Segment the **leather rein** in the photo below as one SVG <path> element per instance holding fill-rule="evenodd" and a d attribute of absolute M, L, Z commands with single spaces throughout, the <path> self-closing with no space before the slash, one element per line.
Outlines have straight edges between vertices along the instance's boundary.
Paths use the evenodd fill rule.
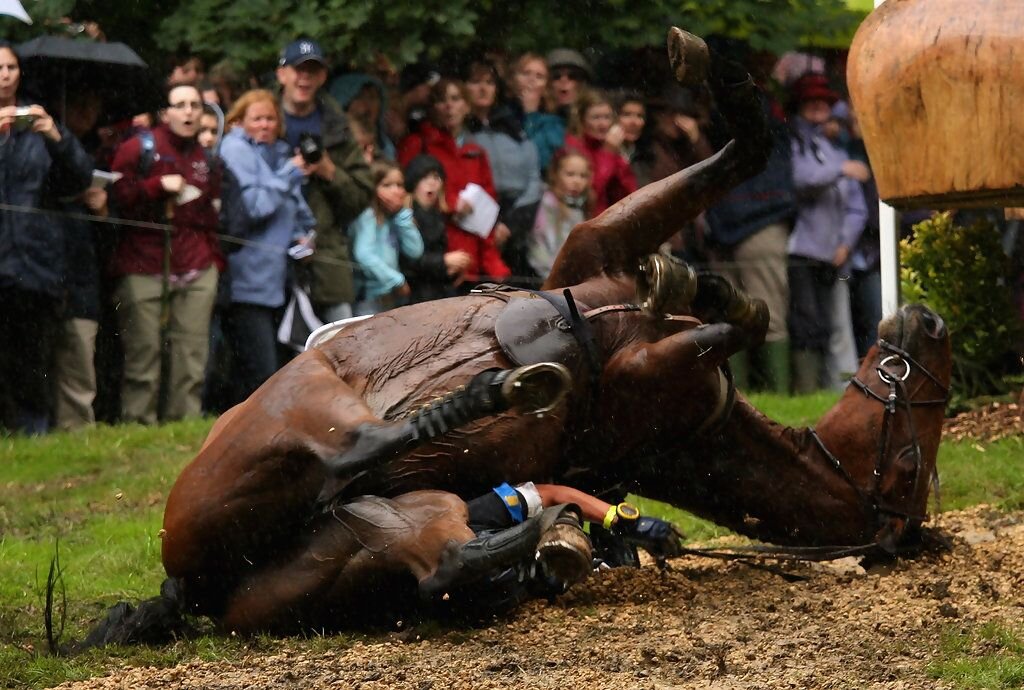
<path fill-rule="evenodd" d="M 849 383 L 861 390 L 865 396 L 884 404 L 885 416 L 873 473 L 875 479 L 870 491 L 859 486 L 833 453 L 828 448 L 813 428 L 808 429 L 810 435 L 831 465 L 858 494 L 873 514 L 885 514 L 923 522 L 928 515 L 913 515 L 885 504 L 880 494 L 883 465 L 891 441 L 893 420 L 900 409 L 906 412 L 911 435 L 911 446 L 915 463 L 914 493 L 916 493 L 921 477 L 922 454 L 911 411 L 915 407 L 945 405 L 948 399 L 948 389 L 925 367 L 904 350 L 880 338 L 876 344 L 888 353 L 878 364 L 876 372 L 880 380 L 889 386 L 888 396 L 881 396 L 855 376 Z M 768 545 L 719 549 L 697 549 L 683 548 L 683 554 L 727 560 L 747 561 L 761 559 L 788 561 L 825 561 L 852 556 L 866 555 L 880 549 L 887 553 L 897 552 L 893 547 L 876 541 L 867 544 L 851 546 L 835 546 L 785 547 Z M 940 399 L 911 400 L 905 383 L 914 369 L 925 375 L 943 394 Z M 937 469 L 933 466 L 931 478 L 938 497 L 939 487 Z M 885 367 L 902 364 L 903 372 L 894 373 Z"/>

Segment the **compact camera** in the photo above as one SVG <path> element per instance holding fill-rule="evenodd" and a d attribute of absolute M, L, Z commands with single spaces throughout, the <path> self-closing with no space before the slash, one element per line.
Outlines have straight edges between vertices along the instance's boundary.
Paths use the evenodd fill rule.
<path fill-rule="evenodd" d="M 308 165 L 314 165 L 322 159 L 324 151 L 323 143 L 320 137 L 307 132 L 300 135 L 298 143 L 299 152 L 304 161 Z"/>
<path fill-rule="evenodd" d="M 13 128 L 17 130 L 25 130 L 30 128 L 33 122 L 37 119 L 37 115 L 31 113 L 30 107 L 25 106 L 23 107 L 17 107 L 15 110 Z"/>

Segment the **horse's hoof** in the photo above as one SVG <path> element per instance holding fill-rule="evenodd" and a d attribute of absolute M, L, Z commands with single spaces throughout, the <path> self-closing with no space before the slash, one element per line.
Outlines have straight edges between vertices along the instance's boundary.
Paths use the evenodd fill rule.
<path fill-rule="evenodd" d="M 565 398 L 571 387 L 571 376 L 567 368 L 561 364 L 550 362 L 544 362 L 523 366 L 511 371 L 501 384 L 501 392 L 509 408 L 514 408 L 523 413 L 544 413 L 554 408 Z"/>
<path fill-rule="evenodd" d="M 677 27 L 673 27 L 669 30 L 667 43 L 669 59 L 675 78 L 684 87 L 696 87 L 703 83 L 707 77 L 710 63 L 710 57 L 708 48 L 704 40 L 698 36 L 682 30 Z"/>

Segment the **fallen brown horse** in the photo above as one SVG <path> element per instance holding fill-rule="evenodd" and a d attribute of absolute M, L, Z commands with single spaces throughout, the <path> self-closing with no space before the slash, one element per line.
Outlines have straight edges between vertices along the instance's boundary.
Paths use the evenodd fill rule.
<path fill-rule="evenodd" d="M 321 540 L 331 539 L 333 523 L 315 507 L 327 483 L 333 482 L 329 495 L 397 497 L 420 489 L 441 489 L 471 498 L 504 481 L 545 480 L 598 453 L 611 462 L 686 428 L 698 429 L 716 411 L 722 387 L 719 367 L 734 351 L 762 340 L 767 319 L 763 303 L 749 301 L 712 277 L 697 278 L 687 269 L 653 256 L 660 244 L 739 181 L 758 171 L 767 158 L 769 142 L 756 90 L 746 73 L 724 63 L 711 63 L 708 82 L 736 137 L 711 159 L 639 191 L 573 231 L 545 287 L 553 301 L 497 292 L 396 309 L 355 325 L 290 363 L 242 404 L 221 416 L 195 460 L 182 473 L 169 496 L 164 520 L 163 559 L 168 575 L 183 582 L 192 609 L 217 616 L 230 628 L 255 629 L 271 623 L 255 611 L 286 609 L 301 600 L 324 609 L 332 597 L 330 586 L 347 561 L 341 553 L 326 556 Z M 504 378 L 514 366 L 531 360 L 562 360 L 574 373 L 571 396 L 543 416 L 493 413 L 508 405 L 505 385 L 525 384 L 525 391 L 549 389 L 543 375 Z M 669 40 L 677 76 L 699 82 L 708 63 L 704 42 L 675 30 Z M 351 453 L 367 448 L 376 461 L 386 448 L 396 456 L 376 471 L 352 478 Z M 669 318 L 692 313 L 715 324 L 695 328 L 693 318 Z M 537 326 L 537 337 L 517 340 L 524 326 Z M 275 603 L 271 581 L 288 584 Z M 436 552 L 418 557 L 428 573 Z M 571 286 L 571 299 L 550 289 Z M 420 408 L 440 396 L 442 402 L 424 412 Z M 564 332 L 566 323 L 572 323 L 577 341 Z M 504 326 L 512 333 L 502 343 L 499 335 Z"/>
<path fill-rule="evenodd" d="M 704 277 L 652 255 L 663 240 L 764 163 L 769 142 L 750 78 L 712 61 L 708 83 L 736 138 L 709 160 L 644 188 L 573 231 L 544 287 L 548 297 L 493 292 L 394 310 L 352 326 L 289 364 L 242 404 L 224 415 L 171 491 L 164 519 L 163 558 L 168 575 L 181 584 L 189 610 L 212 615 L 227 629 L 243 631 L 336 625 L 381 601 L 374 593 L 413 591 L 434 578 L 453 546 L 470 541 L 463 501 L 502 482 L 558 479 L 595 492 L 623 480 L 639 480 L 645 493 L 711 515 L 723 523 L 792 543 L 861 543 L 882 538 L 875 503 L 893 520 L 893 537 L 920 517 L 938 436 L 935 407 L 896 410 L 882 429 L 882 415 L 848 394 L 834 423 L 823 422 L 818 434 L 825 444 L 841 442 L 834 467 L 809 459 L 815 452 L 794 433 L 771 426 L 741 401 L 730 416 L 720 367 L 731 354 L 762 339 L 767 320 L 763 304 L 747 300 L 713 277 Z M 550 360 L 566 364 L 573 374 L 573 392 L 543 416 L 506 412 L 505 408 L 558 398 L 548 369 L 535 376 L 515 366 Z M 863 475 L 867 456 L 843 455 L 887 435 L 887 446 L 903 448 L 912 416 L 922 449 L 914 455 L 914 478 L 906 476 L 907 456 L 880 449 L 877 482 Z M 704 57 L 702 44 L 677 32 L 669 37 L 676 74 L 692 81 Z M 948 350 L 924 341 L 899 361 L 923 361 L 940 381 L 948 379 Z M 866 422 L 839 433 L 857 409 Z M 793 500 L 813 504 L 806 517 L 792 508 Z M 901 333 L 927 329 L 916 316 Z M 916 367 L 902 388 L 920 388 Z M 774 486 L 784 507 L 770 505 Z M 743 500 L 729 509 L 734 490 Z M 708 423 L 726 425 L 717 435 Z M 784 469 L 788 457 L 799 469 Z M 324 499 L 334 510 L 320 511 Z"/>

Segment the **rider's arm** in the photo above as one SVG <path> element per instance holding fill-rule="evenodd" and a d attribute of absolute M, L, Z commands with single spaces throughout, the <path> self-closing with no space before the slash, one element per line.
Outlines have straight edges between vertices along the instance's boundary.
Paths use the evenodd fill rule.
<path fill-rule="evenodd" d="M 602 524 L 612 505 L 593 496 L 567 486 L 548 484 L 536 484 L 535 487 L 541 498 L 542 503 L 544 508 L 556 505 L 570 503 L 578 505 L 583 513 L 583 518 L 587 521 Z"/>

